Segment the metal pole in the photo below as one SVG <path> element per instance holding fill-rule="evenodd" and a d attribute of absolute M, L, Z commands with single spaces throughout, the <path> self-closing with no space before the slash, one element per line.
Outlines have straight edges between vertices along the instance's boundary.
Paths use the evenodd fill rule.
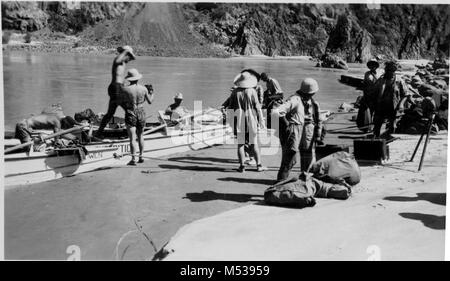
<path fill-rule="evenodd" d="M 427 146 L 429 139 L 429 138 L 431 131 L 432 125 L 435 115 L 436 114 L 433 114 L 430 119 L 429 124 L 428 130 L 425 142 L 419 165 L 418 171 L 420 171 L 422 167 L 423 162 L 426 151 Z"/>
<path fill-rule="evenodd" d="M 418 142 L 416 146 L 412 156 L 410 160 L 408 161 L 411 162 L 413 161 L 415 156 L 417 152 L 419 147 L 424 135 L 426 134 L 424 133 L 422 133 Z"/>

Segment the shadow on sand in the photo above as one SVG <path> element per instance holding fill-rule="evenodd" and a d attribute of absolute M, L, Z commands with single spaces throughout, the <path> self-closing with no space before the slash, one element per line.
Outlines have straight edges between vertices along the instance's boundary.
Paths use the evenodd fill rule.
<path fill-rule="evenodd" d="M 395 196 L 389 196 L 384 198 L 384 200 L 392 201 L 407 202 L 419 201 L 421 200 L 428 201 L 431 203 L 445 206 L 446 204 L 446 193 L 417 193 L 416 197 Z"/>
<path fill-rule="evenodd" d="M 235 172 L 237 171 L 230 168 L 217 167 L 207 166 L 184 166 L 176 165 L 160 164 L 159 167 L 163 169 L 175 169 L 179 170 L 196 171 L 215 172 Z"/>
<path fill-rule="evenodd" d="M 267 185 L 268 186 L 275 184 L 276 180 L 269 179 L 249 178 L 241 177 L 243 178 L 237 177 L 226 177 L 222 178 L 218 178 L 217 180 L 221 181 L 232 182 L 246 183 L 255 184 Z"/>
<path fill-rule="evenodd" d="M 221 163 L 227 163 L 238 164 L 238 160 L 236 159 L 221 158 L 211 157 L 197 157 L 189 156 L 185 156 L 183 157 L 175 157 L 169 158 L 166 160 L 173 161 L 183 162 L 202 161 L 212 162 Z"/>
<path fill-rule="evenodd" d="M 437 230 L 445 230 L 445 216 L 439 216 L 427 214 L 417 213 L 400 213 L 398 214 L 404 218 L 415 220 L 419 220 L 427 227 Z"/>
<path fill-rule="evenodd" d="M 249 201 L 256 202 L 261 202 L 263 199 L 263 195 L 248 194 L 226 193 L 219 193 L 212 191 L 207 190 L 200 193 L 186 193 L 186 196 L 182 199 L 188 199 L 192 202 L 201 202 L 217 200 L 221 200 L 232 201 L 240 203 L 251 202 Z"/>

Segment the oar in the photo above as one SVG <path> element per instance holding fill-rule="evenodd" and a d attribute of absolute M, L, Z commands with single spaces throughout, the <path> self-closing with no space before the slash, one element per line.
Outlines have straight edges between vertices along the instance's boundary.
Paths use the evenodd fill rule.
<path fill-rule="evenodd" d="M 342 128 L 327 130 L 328 133 L 337 133 L 347 131 L 351 129 L 357 129 L 355 128 L 362 129 L 367 129 L 374 124 L 370 124 L 365 126 L 359 127 L 356 125 Z"/>
<path fill-rule="evenodd" d="M 174 120 L 174 122 L 179 122 L 183 120 L 201 115 L 207 114 L 209 112 L 216 110 L 217 110 L 221 107 L 216 107 L 218 108 L 213 108 L 206 111 L 195 114 L 190 114 L 186 116 Z M 144 132 L 143 135 L 146 135 L 161 129 L 169 125 L 166 123 L 164 124 L 163 124 L 151 129 Z"/>
<path fill-rule="evenodd" d="M 49 139 L 59 136 L 67 134 L 84 128 L 89 126 L 77 126 L 66 130 L 60 131 L 56 133 L 41 137 L 43 141 Z M 34 142 L 34 140 L 28 142 L 18 145 L 17 145 L 11 148 L 6 149 L 4 152 L 6 154 L 11 152 L 28 146 L 33 144 Z"/>

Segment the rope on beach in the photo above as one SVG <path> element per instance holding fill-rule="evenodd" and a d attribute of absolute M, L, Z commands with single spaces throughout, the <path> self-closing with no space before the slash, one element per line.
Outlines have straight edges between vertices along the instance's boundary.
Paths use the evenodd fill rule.
<path fill-rule="evenodd" d="M 115 250 L 115 254 L 116 260 L 120 260 L 122 259 L 125 253 L 129 247 L 131 245 L 128 245 L 122 253 L 121 257 L 119 258 L 119 247 L 122 242 L 125 238 L 125 237 L 134 232 L 137 232 L 137 230 L 131 230 L 122 235 L 116 244 Z"/>
<path fill-rule="evenodd" d="M 158 251 L 158 250 L 151 238 L 142 230 L 142 226 L 138 224 L 137 220 L 135 219 L 134 218 L 134 222 L 136 226 L 139 231 L 146 239 L 151 245 L 153 248 L 156 254 Z"/>

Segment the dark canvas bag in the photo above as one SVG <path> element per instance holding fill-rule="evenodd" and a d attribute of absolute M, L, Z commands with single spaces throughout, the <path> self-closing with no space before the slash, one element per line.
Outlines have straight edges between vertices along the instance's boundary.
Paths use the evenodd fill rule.
<path fill-rule="evenodd" d="M 265 191 L 264 196 L 265 202 L 270 205 L 301 208 L 314 206 L 316 203 L 314 197 L 325 198 L 346 199 L 350 197 L 351 193 L 350 186 L 344 182 L 340 184 L 334 183 L 327 183 L 312 177 L 311 174 L 305 173 L 301 173 L 298 180 L 298 178 L 294 177 L 270 187 Z"/>
<path fill-rule="evenodd" d="M 342 199 L 344 200 L 349 198 L 351 194 L 351 186 L 345 183 L 345 181 L 341 183 L 330 183 L 324 182 L 315 178 L 311 178 L 312 183 L 315 185 L 315 197 L 320 198 L 327 198 Z"/>
<path fill-rule="evenodd" d="M 314 196 L 316 189 L 311 181 L 307 182 L 299 180 L 295 177 L 283 182 L 276 185 L 270 187 L 265 191 L 264 195 L 264 199 L 267 204 L 271 205 L 293 207 L 299 208 L 310 207 L 314 206 L 316 202 L 315 201 Z"/>
<path fill-rule="evenodd" d="M 314 177 L 322 181 L 330 183 L 342 183 L 342 181 L 352 186 L 358 184 L 361 179 L 361 174 L 359 166 L 354 157 L 350 154 L 344 151 L 340 151 L 332 154 L 326 157 L 321 159 L 313 164 L 312 165 L 309 171 L 313 174 Z"/>

